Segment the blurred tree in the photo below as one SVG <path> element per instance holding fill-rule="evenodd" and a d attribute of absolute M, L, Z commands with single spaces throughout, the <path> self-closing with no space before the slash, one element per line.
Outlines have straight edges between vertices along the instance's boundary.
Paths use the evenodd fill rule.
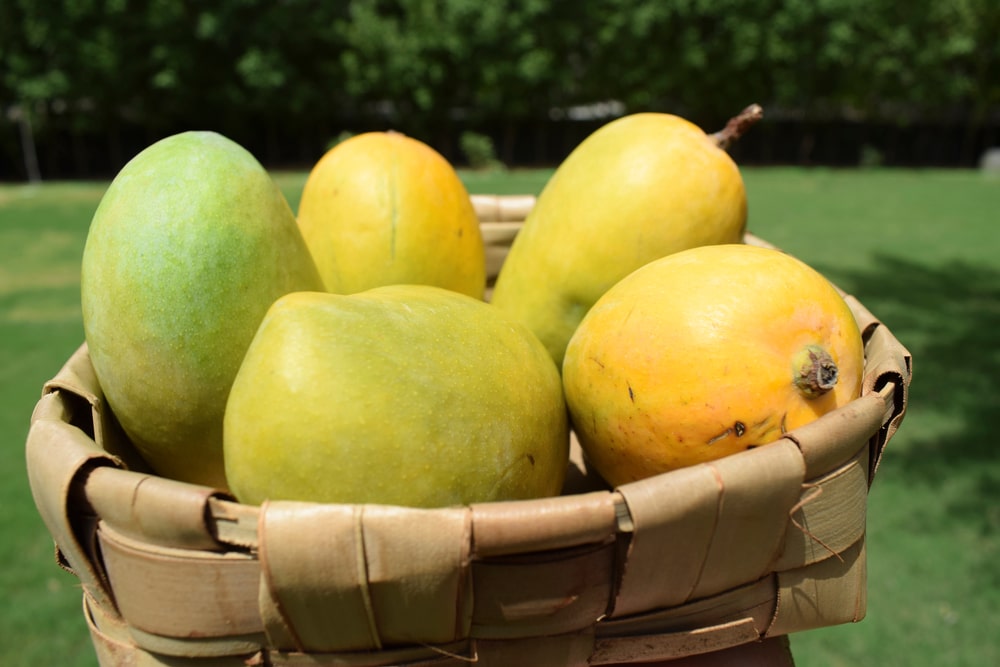
<path fill-rule="evenodd" d="M 683 114 L 709 130 L 752 101 L 761 102 L 771 119 L 792 119 L 803 129 L 800 158 L 810 154 L 810 124 L 849 120 L 895 123 L 965 122 L 969 147 L 979 126 L 995 122 L 1000 108 L 1000 4 L 993 0 L 915 1 L 905 5 L 892 0 L 520 0 L 347 0 L 330 4 L 304 0 L 145 0 L 5 0 L 0 3 L 0 122 L 16 121 L 17 131 L 0 133 L 0 152 L 20 155 L 25 172 L 32 171 L 28 150 L 35 137 L 42 165 L 70 152 L 85 172 L 95 137 L 105 137 L 102 153 L 119 165 L 134 148 L 138 132 L 146 142 L 183 128 L 215 129 L 262 148 L 268 155 L 307 160 L 341 132 L 391 126 L 440 144 L 456 141 L 462 130 L 500 132 L 498 147 L 505 162 L 520 132 L 533 128 L 540 141 L 551 128 L 550 113 L 578 104 L 619 99 L 626 111 L 657 110 Z M 290 153 L 289 142 L 313 146 L 308 156 Z"/>
<path fill-rule="evenodd" d="M 572 27 L 573 4 L 567 0 L 500 0 L 486 4 L 473 0 L 353 0 L 348 17 L 339 25 L 346 47 L 341 57 L 347 77 L 348 92 L 393 119 L 404 123 L 408 117 L 451 113 L 461 115 L 526 114 L 545 106 L 554 93 L 569 86 L 569 47 L 581 31 Z"/>

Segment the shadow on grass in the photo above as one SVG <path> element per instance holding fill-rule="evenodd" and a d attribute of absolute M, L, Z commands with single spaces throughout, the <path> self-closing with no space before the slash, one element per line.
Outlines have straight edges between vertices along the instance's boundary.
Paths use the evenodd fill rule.
<path fill-rule="evenodd" d="M 960 479 L 966 485 L 961 495 L 942 495 L 946 516 L 989 535 L 1000 532 L 1000 312 L 1000 270 L 991 266 L 956 261 L 935 266 L 888 254 L 875 255 L 875 271 L 856 271 L 816 266 L 842 288 L 858 297 L 912 352 L 914 372 L 908 408 L 910 416 L 918 412 L 928 416 L 920 422 L 935 427 L 932 434 L 908 431 L 906 419 L 899 433 L 905 433 L 905 447 L 890 447 L 886 454 L 903 477 L 939 489 Z M 1000 578 L 1000 563 L 994 575 Z"/>

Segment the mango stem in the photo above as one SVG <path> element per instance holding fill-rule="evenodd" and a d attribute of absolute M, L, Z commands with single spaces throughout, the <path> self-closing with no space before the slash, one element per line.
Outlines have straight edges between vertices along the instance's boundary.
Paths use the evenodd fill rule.
<path fill-rule="evenodd" d="M 828 352 L 819 345 L 812 344 L 805 347 L 794 356 L 792 364 L 793 372 L 793 380 L 798 390 L 807 398 L 812 399 L 824 395 L 836 385 L 838 378 L 838 367 Z"/>
<path fill-rule="evenodd" d="M 723 129 L 710 135 L 710 137 L 722 150 L 726 150 L 763 117 L 763 109 L 759 104 L 753 103 L 729 120 Z"/>

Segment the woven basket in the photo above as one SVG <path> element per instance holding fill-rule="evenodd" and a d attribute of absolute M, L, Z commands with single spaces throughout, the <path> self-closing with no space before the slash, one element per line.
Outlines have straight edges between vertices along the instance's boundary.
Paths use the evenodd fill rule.
<path fill-rule="evenodd" d="M 84 344 L 47 384 L 33 414 L 26 452 L 30 483 L 37 507 L 57 545 L 57 562 L 77 576 L 83 588 L 83 609 L 101 665 L 466 665 L 599 665 L 681 659 L 862 618 L 866 607 L 865 536 L 867 493 L 885 445 L 905 415 L 911 357 L 886 328 L 854 298 L 846 296 L 863 331 L 867 358 L 862 397 L 771 444 L 715 461 L 608 490 L 586 469 L 575 441 L 565 495 L 555 498 L 431 510 L 381 506 L 270 502 L 261 507 L 241 505 L 220 491 L 150 475 L 130 448 L 102 395 Z M 533 197 L 475 197 L 494 277 Z"/>

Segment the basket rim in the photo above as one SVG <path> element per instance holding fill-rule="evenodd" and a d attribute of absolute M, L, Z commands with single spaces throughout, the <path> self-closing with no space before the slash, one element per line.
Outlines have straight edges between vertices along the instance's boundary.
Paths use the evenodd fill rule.
<path fill-rule="evenodd" d="M 177 487 L 197 487 L 206 493 L 207 511 L 204 517 L 208 531 L 223 546 L 240 551 L 255 551 L 258 547 L 257 533 L 262 509 L 276 502 L 294 502 L 301 505 L 355 507 L 396 507 L 405 511 L 445 512 L 460 508 L 481 509 L 518 507 L 525 514 L 536 508 L 551 512 L 554 504 L 563 504 L 575 510 L 581 497 L 590 496 L 595 504 L 610 502 L 614 509 L 616 529 L 623 534 L 633 531 L 626 499 L 620 489 L 656 488 L 678 472 L 669 471 L 617 487 L 534 499 L 483 502 L 466 505 L 435 508 L 417 508 L 376 503 L 328 503 L 305 501 L 267 501 L 260 506 L 241 503 L 225 490 L 164 478 L 152 473 L 133 471 L 111 465 L 97 466 L 88 473 L 85 488 L 86 500 L 100 518 L 113 517 L 120 513 L 119 494 L 114 491 L 120 484 L 137 485 L 152 477 Z M 850 413 L 850 419 L 879 424 L 872 436 L 886 427 L 896 415 L 897 380 L 888 380 L 877 389 L 830 413 L 827 421 L 842 420 Z M 788 432 L 780 439 L 754 449 L 729 455 L 727 459 L 739 460 L 759 456 L 756 452 L 789 443 L 799 447 L 804 439 L 799 436 L 805 427 Z M 856 455 L 858 451 L 841 451 L 835 456 L 822 458 L 824 469 L 811 471 L 807 478 L 820 476 L 833 470 Z M 571 539 L 566 544 L 548 543 L 545 548 L 573 546 L 584 542 Z M 690 467 L 710 467 L 713 461 Z M 514 546 L 502 551 L 515 551 Z M 513 542 L 522 542 L 515 537 Z"/>

